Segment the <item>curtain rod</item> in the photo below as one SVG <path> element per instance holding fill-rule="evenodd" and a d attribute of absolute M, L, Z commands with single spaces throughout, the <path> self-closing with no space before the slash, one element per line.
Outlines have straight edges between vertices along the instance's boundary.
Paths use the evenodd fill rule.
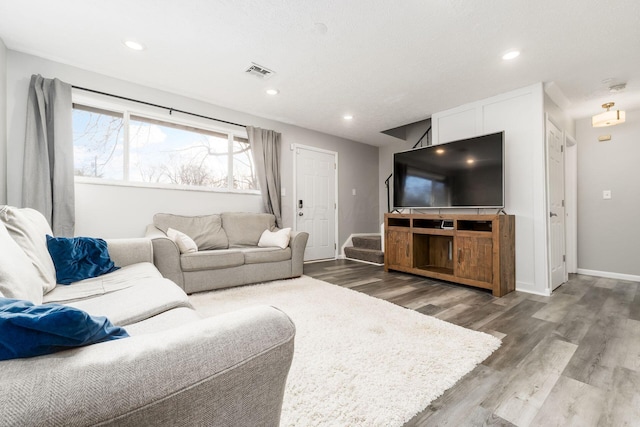
<path fill-rule="evenodd" d="M 144 101 L 134 99 L 118 95 L 108 93 L 78 86 L 72 85 L 72 88 L 80 90 L 94 93 L 134 102 L 162 109 L 169 110 L 169 114 L 176 112 L 193 116 L 227 124 L 246 128 L 248 126 L 245 125 L 223 120 L 186 111 L 164 106 Z"/>

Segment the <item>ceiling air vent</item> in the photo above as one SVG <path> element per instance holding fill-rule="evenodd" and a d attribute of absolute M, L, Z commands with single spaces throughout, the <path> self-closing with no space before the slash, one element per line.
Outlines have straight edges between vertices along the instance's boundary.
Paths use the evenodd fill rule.
<path fill-rule="evenodd" d="M 275 73 L 275 72 L 263 66 L 259 65 L 255 63 L 251 63 L 251 65 L 244 71 L 247 73 L 258 77 L 262 79 L 266 79 L 270 77 Z"/>

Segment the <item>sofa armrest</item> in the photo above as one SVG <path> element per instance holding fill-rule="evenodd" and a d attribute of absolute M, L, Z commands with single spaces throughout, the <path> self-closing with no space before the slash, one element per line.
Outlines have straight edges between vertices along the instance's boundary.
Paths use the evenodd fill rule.
<path fill-rule="evenodd" d="M 153 250 L 151 241 L 146 238 L 124 238 L 119 239 L 106 239 L 109 254 L 115 265 L 121 267 L 142 262 L 153 262 Z"/>
<path fill-rule="evenodd" d="M 184 279 L 180 261 L 180 251 L 175 242 L 171 239 L 161 230 L 156 227 L 151 223 L 146 229 L 145 236 L 151 240 L 153 248 L 153 262 L 160 272 L 162 276 L 171 280 L 184 289 Z"/>
<path fill-rule="evenodd" d="M 2 377 L 0 384 L 0 410 L 3 425 L 59 425 L 82 426 L 88 425 L 147 426 L 199 425 L 216 426 L 278 426 L 284 389 L 293 354 L 295 327 L 287 315 L 272 307 L 259 306 L 198 321 L 162 332 L 140 335 L 30 359 L 17 359 L 0 362 Z"/>
<path fill-rule="evenodd" d="M 298 277 L 303 274 L 303 270 L 304 254 L 306 247 L 309 235 L 307 232 L 296 231 L 292 231 L 289 244 L 291 249 L 292 265 L 292 277 Z"/>

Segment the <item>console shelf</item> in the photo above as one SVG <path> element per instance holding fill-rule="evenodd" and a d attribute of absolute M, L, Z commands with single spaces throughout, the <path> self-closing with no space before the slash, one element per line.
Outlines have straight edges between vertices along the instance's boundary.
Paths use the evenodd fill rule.
<path fill-rule="evenodd" d="M 463 284 L 491 290 L 494 296 L 500 297 L 515 290 L 515 217 L 511 215 L 473 215 L 385 214 L 385 271 L 394 270 Z"/>

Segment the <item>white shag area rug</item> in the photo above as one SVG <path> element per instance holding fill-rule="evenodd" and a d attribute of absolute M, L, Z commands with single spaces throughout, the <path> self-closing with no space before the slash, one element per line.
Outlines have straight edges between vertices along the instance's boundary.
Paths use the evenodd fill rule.
<path fill-rule="evenodd" d="M 498 348 L 501 343 L 496 337 L 457 326 L 355 291 L 304 276 L 300 278 L 190 295 L 190 300 L 199 312 L 207 317 L 258 304 L 272 305 L 287 313 L 296 325 L 295 352 L 286 387 L 280 426 L 402 426 Z"/>

